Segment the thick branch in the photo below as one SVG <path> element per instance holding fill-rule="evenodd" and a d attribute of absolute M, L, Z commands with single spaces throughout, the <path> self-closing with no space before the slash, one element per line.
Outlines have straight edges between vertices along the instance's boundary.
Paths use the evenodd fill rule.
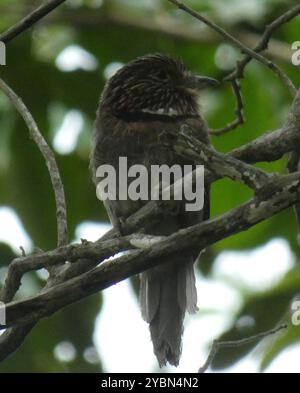
<path fill-rule="evenodd" d="M 191 130 L 187 127 L 183 127 L 180 133 L 175 134 L 176 140 L 173 149 L 179 154 L 193 160 L 196 163 L 204 164 L 205 169 L 209 169 L 212 173 L 209 178 L 210 182 L 222 177 L 228 177 L 233 180 L 238 181 L 250 187 L 256 192 L 260 190 L 266 183 L 269 179 L 270 175 L 259 169 L 245 163 L 229 155 L 226 155 L 218 152 L 197 139 L 192 135 Z"/>
<path fill-rule="evenodd" d="M 67 261 L 71 263 L 80 259 L 88 259 L 89 261 L 93 261 L 97 264 L 110 256 L 122 251 L 134 248 L 130 242 L 134 239 L 139 239 L 138 235 L 137 235 L 109 240 L 100 241 L 93 243 L 87 243 L 75 245 L 73 244 L 55 249 L 55 250 L 25 257 L 16 258 L 10 265 L 8 273 L 3 290 L 2 299 L 3 303 L 10 301 L 19 288 L 23 274 L 30 271 L 38 270 L 42 268 L 49 268 L 63 264 Z"/>
<path fill-rule="evenodd" d="M 300 145 L 300 91 L 298 91 L 295 98 L 290 112 L 286 124 L 280 129 L 264 134 L 253 141 L 234 150 L 230 154 L 236 158 L 251 163 L 266 161 L 274 161 L 281 158 L 285 154 L 294 151 L 296 147 Z"/>
<path fill-rule="evenodd" d="M 203 249 L 212 244 L 231 235 L 247 229 L 300 201 L 300 172 L 291 175 L 283 176 L 277 176 L 255 197 L 239 207 L 235 208 L 221 216 L 213 219 L 179 231 L 164 239 L 152 243 L 144 249 L 135 251 L 114 260 L 105 262 L 98 267 L 90 271 L 47 290 L 43 293 L 28 299 L 7 304 L 7 326 L 13 326 L 34 321 L 52 314 L 67 305 L 106 288 L 131 276 L 162 263 L 168 258 L 161 258 L 187 249 Z"/>
<path fill-rule="evenodd" d="M 46 253 L 16 259 L 10 266 L 4 289 L 7 293 L 4 300 L 8 301 L 12 299 L 11 294 L 20 286 L 20 278 L 24 272 L 40 268 L 44 266 L 53 266 L 69 261 L 81 259 L 81 262 L 67 266 L 62 275 L 66 279 L 82 273 L 96 265 L 100 259 L 108 256 L 110 252 L 117 252 L 127 248 L 130 240 L 124 239 L 110 242 L 109 239 L 116 237 L 116 233 L 113 229 L 99 240 L 99 247 L 96 251 L 97 258 L 93 258 L 93 249 L 91 252 L 89 243 L 82 248 L 73 245 L 65 247 Z M 184 138 L 183 142 L 192 143 L 189 145 L 176 143 L 174 149 L 180 154 L 185 154 L 197 162 L 206 159 L 206 166 L 215 173 L 214 178 L 219 178 L 223 176 L 228 176 L 235 179 L 242 176 L 246 171 L 246 182 L 249 183 L 249 176 L 254 188 L 258 191 L 267 181 L 266 174 L 257 168 L 244 164 L 240 161 L 234 160 L 229 155 L 225 156 L 209 148 L 189 135 L 176 135 L 177 141 Z M 265 155 L 270 149 L 271 159 L 276 159 L 283 154 L 294 148 L 295 144 L 299 139 L 300 111 L 299 101 L 300 93 L 297 94 L 285 128 L 265 135 L 247 145 L 234 151 L 232 155 L 247 160 L 254 156 L 258 161 L 266 159 Z M 173 207 L 171 201 L 151 201 L 127 219 L 124 226 L 124 233 L 131 233 L 138 230 L 147 231 L 147 227 L 160 222 L 167 215 L 171 214 Z"/>

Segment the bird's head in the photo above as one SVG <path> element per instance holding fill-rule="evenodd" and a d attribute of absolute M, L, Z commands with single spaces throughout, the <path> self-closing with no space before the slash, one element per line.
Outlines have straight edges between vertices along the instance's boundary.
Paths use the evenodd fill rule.
<path fill-rule="evenodd" d="M 101 107 L 106 110 L 115 115 L 122 114 L 146 112 L 151 113 L 171 115 L 184 115 L 189 114 L 194 115 L 198 113 L 198 106 L 197 102 L 199 91 L 207 87 L 214 86 L 218 84 L 216 80 L 211 78 L 194 74 L 186 68 L 183 62 L 165 55 L 157 54 L 151 54 L 137 59 L 129 63 L 120 69 L 114 76 L 109 79 L 103 93 L 101 103 Z"/>

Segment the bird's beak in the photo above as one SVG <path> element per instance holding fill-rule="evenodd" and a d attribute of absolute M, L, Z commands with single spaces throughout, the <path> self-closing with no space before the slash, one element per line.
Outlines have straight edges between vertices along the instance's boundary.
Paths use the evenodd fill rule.
<path fill-rule="evenodd" d="M 196 90 L 200 90 L 204 89 L 208 87 L 212 87 L 216 86 L 220 84 L 218 80 L 209 77 L 197 75 L 191 75 L 185 79 L 184 86 L 186 88 Z"/>

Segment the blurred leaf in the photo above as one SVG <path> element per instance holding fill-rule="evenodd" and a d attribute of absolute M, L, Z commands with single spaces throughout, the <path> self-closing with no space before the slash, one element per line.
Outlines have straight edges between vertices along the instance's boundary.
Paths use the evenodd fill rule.
<path fill-rule="evenodd" d="M 298 263 L 296 266 L 289 271 L 281 281 L 270 290 L 263 293 L 255 293 L 249 296 L 242 308 L 234 320 L 232 327 L 218 338 L 222 341 L 239 340 L 243 338 L 253 336 L 259 333 L 267 331 L 282 323 L 286 323 L 290 324 L 290 312 L 288 312 L 291 301 L 300 291 L 300 267 Z M 239 360 L 250 352 L 256 346 L 256 342 L 247 345 L 221 351 L 217 354 L 212 365 L 216 369 L 220 369 L 228 367 Z M 277 337 L 267 349 L 262 361 L 262 368 L 265 368 L 276 355 L 283 349 L 282 342 L 288 345 L 296 340 L 296 332 L 294 328 L 290 328 L 282 334 Z M 250 318 L 254 323 L 243 328 L 239 328 L 242 318 Z M 298 328 L 298 340 L 300 340 L 300 331 Z"/>

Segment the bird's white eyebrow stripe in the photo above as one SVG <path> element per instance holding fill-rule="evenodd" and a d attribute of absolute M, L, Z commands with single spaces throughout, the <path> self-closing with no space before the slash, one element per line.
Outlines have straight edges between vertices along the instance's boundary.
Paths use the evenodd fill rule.
<path fill-rule="evenodd" d="M 146 113 L 162 115 L 175 116 L 177 116 L 181 114 L 176 110 L 172 108 L 170 108 L 167 110 L 164 108 L 160 108 L 156 110 L 152 109 L 142 109 L 141 112 Z"/>

